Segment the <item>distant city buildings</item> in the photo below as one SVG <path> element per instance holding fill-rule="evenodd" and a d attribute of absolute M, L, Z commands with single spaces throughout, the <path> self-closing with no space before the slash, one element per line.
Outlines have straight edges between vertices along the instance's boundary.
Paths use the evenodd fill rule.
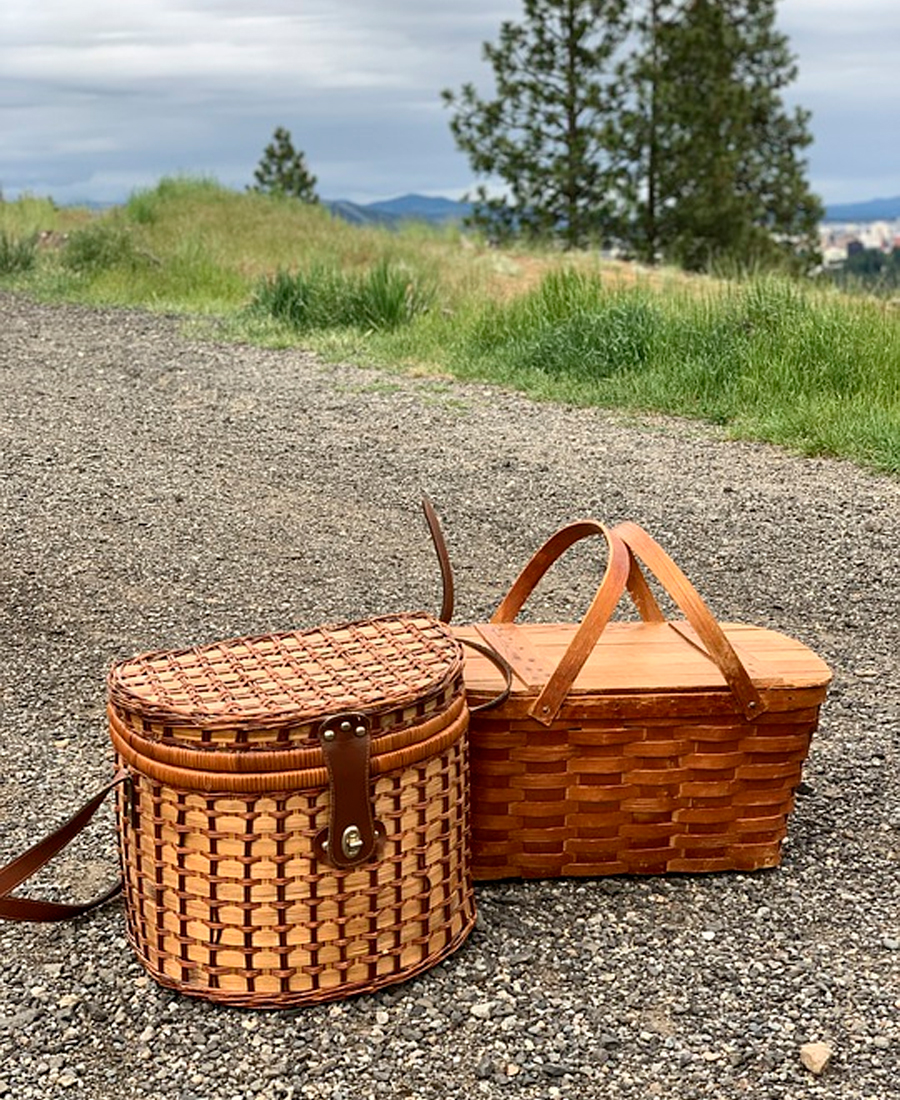
<path fill-rule="evenodd" d="M 865 250 L 874 250 L 890 254 L 895 248 L 900 249 L 900 220 L 888 221 L 858 222 L 855 223 L 827 222 L 821 224 L 819 230 L 819 241 L 824 267 L 841 267 L 853 253 Z"/>

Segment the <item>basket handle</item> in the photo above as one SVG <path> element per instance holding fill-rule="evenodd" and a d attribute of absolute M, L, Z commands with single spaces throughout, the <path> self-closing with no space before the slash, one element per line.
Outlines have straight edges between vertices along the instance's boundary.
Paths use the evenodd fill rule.
<path fill-rule="evenodd" d="M 608 549 L 607 565 L 599 587 L 570 645 L 529 710 L 530 715 L 543 724 L 549 725 L 555 718 L 571 686 L 600 637 L 630 579 L 631 561 L 627 548 L 616 534 L 595 520 L 580 520 L 561 528 L 538 549 L 526 565 L 491 618 L 493 624 L 513 622 L 530 594 L 553 563 L 578 541 L 591 536 L 602 536 L 606 541 Z M 644 581 L 645 592 L 653 600 Z"/>
<path fill-rule="evenodd" d="M 718 667 L 746 717 L 752 720 L 766 709 L 765 704 L 720 626 L 690 581 L 664 550 L 644 530 L 634 523 L 622 523 L 610 531 L 597 521 L 582 520 L 560 529 L 532 556 L 493 615 L 491 623 L 509 623 L 513 621 L 528 597 L 549 568 L 566 550 L 585 537 L 602 533 L 610 549 L 607 567 L 595 597 L 566 652 L 529 709 L 529 715 L 542 724 L 551 724 L 584 664 L 599 639 L 626 587 L 643 621 L 661 623 L 667 621 L 640 568 L 639 559 L 660 582 L 678 606 L 705 646 L 705 653 Z"/>
<path fill-rule="evenodd" d="M 128 778 L 127 770 L 119 769 L 111 781 L 60 827 L 0 869 L 0 919 L 41 922 L 54 921 L 77 917 L 115 897 L 121 891 L 123 883 L 121 879 L 99 896 L 87 902 L 68 904 L 9 896 L 15 888 L 34 874 L 76 837 L 86 826 L 109 793 Z"/>
<path fill-rule="evenodd" d="M 766 705 L 735 650 L 698 592 L 684 573 L 660 545 L 644 529 L 632 522 L 626 522 L 614 527 L 614 534 L 628 547 L 632 560 L 632 569 L 640 572 L 635 559 L 639 559 L 659 581 L 678 606 L 703 643 L 707 655 L 718 667 L 747 719 L 752 720 L 765 711 Z M 639 610 L 644 618 L 644 610 L 636 598 Z"/>

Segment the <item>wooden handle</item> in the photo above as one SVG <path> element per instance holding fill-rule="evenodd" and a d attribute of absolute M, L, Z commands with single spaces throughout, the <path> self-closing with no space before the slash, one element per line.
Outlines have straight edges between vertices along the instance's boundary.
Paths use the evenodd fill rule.
<path fill-rule="evenodd" d="M 581 520 L 561 528 L 532 556 L 492 617 L 491 623 L 511 623 L 534 588 L 550 567 L 563 553 L 581 539 L 599 535 L 606 540 L 608 551 L 607 566 L 596 594 L 567 650 L 530 709 L 529 714 L 542 724 L 549 725 L 555 718 L 570 688 L 601 635 L 629 581 L 631 559 L 627 549 L 619 537 L 595 520 Z M 647 589 L 650 601 L 655 602 Z"/>
<path fill-rule="evenodd" d="M 647 622 L 666 622 L 665 617 L 641 570 L 639 560 L 656 577 L 684 614 L 705 647 L 706 655 L 716 664 L 746 717 L 752 719 L 765 711 L 765 704 L 736 653 L 716 620 L 690 581 L 664 550 L 638 525 L 628 522 L 609 530 L 595 520 L 581 520 L 561 528 L 532 556 L 493 615 L 491 623 L 508 623 L 513 621 L 531 593 L 553 563 L 568 549 L 583 538 L 600 534 L 605 538 L 609 552 L 607 567 L 596 594 L 571 643 L 529 710 L 530 716 L 546 726 L 552 723 L 574 682 L 605 628 L 623 592 L 627 588 L 642 619 Z"/>
<path fill-rule="evenodd" d="M 635 570 L 639 572 L 635 558 L 639 559 L 661 583 L 683 613 L 702 641 L 707 654 L 720 670 L 746 717 L 751 720 L 766 710 L 765 704 L 734 649 L 702 598 L 683 572 L 655 540 L 637 524 L 626 522 L 615 527 L 613 532 L 627 547 L 632 557 L 631 583 L 636 585 Z M 635 596 L 635 601 L 643 618 L 645 609 Z"/>

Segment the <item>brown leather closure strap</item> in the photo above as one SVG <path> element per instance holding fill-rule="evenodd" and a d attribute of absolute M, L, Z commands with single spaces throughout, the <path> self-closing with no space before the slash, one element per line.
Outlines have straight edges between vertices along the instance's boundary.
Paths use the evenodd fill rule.
<path fill-rule="evenodd" d="M 330 718 L 323 723 L 320 732 L 320 740 L 328 771 L 330 803 L 328 828 L 317 837 L 317 847 L 332 865 L 342 869 L 352 867 L 369 859 L 375 853 L 379 837 L 384 834 L 373 818 L 370 784 L 370 737 L 368 720 L 364 714 L 344 713 Z"/>
<path fill-rule="evenodd" d="M 716 620 L 697 591 L 679 567 L 653 538 L 637 524 L 627 522 L 614 527 L 613 534 L 622 540 L 632 555 L 640 560 L 657 578 L 684 614 L 704 645 L 708 656 L 718 667 L 746 717 L 751 720 L 764 712 L 766 706 L 740 659 Z M 646 618 L 642 604 L 635 598 L 642 616 Z"/>
<path fill-rule="evenodd" d="M 625 545 L 602 524 L 593 520 L 581 520 L 561 528 L 532 556 L 492 617 L 491 622 L 495 624 L 512 622 L 534 588 L 550 567 L 562 554 L 581 539 L 599 535 L 606 540 L 608 551 L 607 565 L 598 590 L 569 647 L 529 710 L 531 716 L 543 724 L 551 724 L 582 667 L 599 639 L 629 580 L 630 559 Z"/>
<path fill-rule="evenodd" d="M 59 852 L 84 829 L 106 797 L 113 789 L 128 778 L 127 770 L 120 769 L 112 780 L 62 826 L 0 869 L 0 918 L 21 921 L 54 921 L 76 917 L 106 902 L 118 894 L 122 888 L 121 880 L 97 897 L 87 902 L 68 904 L 9 896 L 14 889 L 34 874 Z"/>

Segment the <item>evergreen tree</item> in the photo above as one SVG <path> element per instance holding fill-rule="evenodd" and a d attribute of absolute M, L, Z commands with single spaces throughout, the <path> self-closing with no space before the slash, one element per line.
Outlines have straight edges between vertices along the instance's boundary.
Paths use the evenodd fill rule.
<path fill-rule="evenodd" d="M 309 203 L 318 203 L 318 197 L 315 191 L 316 177 L 310 174 L 305 165 L 303 153 L 294 149 L 289 130 L 279 127 L 274 130 L 273 140 L 266 148 L 254 175 L 256 183 L 247 190 L 291 196 Z"/>
<path fill-rule="evenodd" d="M 796 78 L 796 67 L 786 39 L 775 27 L 775 0 L 647 0 L 635 24 L 640 45 L 619 71 L 633 91 L 620 120 L 620 136 L 630 155 L 628 192 L 633 216 L 629 240 L 638 254 L 651 261 L 661 254 L 691 269 L 704 269 L 724 259 L 740 264 L 814 260 L 817 251 L 816 230 L 823 208 L 807 185 L 801 151 L 811 143 L 807 111 L 787 112 L 779 92 Z"/>
<path fill-rule="evenodd" d="M 620 92 L 613 78 L 613 58 L 626 33 L 626 0 L 524 0 L 524 22 L 502 24 L 498 44 L 484 43 L 483 55 L 493 68 L 496 96 L 483 100 L 469 83 L 457 94 L 445 89 L 443 99 L 454 112 L 450 127 L 458 146 L 468 157 L 475 174 L 501 180 L 506 193 L 490 198 L 484 184 L 477 188 L 473 221 L 500 237 L 520 233 L 531 237 L 558 236 L 569 248 L 587 243 L 590 239 L 607 237 L 616 226 L 615 180 L 618 170 L 618 157 L 611 122 L 616 116 Z"/>

